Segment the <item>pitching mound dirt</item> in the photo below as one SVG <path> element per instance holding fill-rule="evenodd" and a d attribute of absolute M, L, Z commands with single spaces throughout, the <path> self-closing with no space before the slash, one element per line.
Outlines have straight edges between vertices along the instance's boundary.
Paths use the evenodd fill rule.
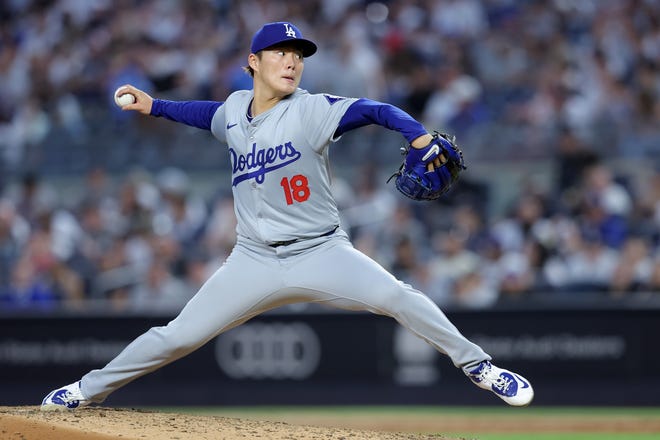
<path fill-rule="evenodd" d="M 435 435 L 424 435 L 297 425 L 282 423 L 209 416 L 198 416 L 125 409 L 87 408 L 76 411 L 56 412 L 41 412 L 38 407 L 0 407 L 0 439 L 14 440 L 184 440 L 285 439 L 289 440 L 308 439 L 395 440 L 419 440 L 423 439 L 450 440 L 446 437 Z"/>

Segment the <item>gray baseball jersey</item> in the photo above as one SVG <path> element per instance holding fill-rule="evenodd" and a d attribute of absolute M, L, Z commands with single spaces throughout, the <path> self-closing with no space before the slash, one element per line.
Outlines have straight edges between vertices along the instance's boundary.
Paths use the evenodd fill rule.
<path fill-rule="evenodd" d="M 238 237 L 236 245 L 227 260 L 208 280 L 174 320 L 162 327 L 154 327 L 136 339 L 103 368 L 89 372 L 81 379 L 81 389 L 86 398 L 99 403 L 116 389 L 191 352 L 216 336 L 269 309 L 297 302 L 314 302 L 350 310 L 363 310 L 392 317 L 442 353 L 447 354 L 455 365 L 464 368 L 491 358 L 479 347 L 466 339 L 427 296 L 398 280 L 377 263 L 354 248 L 343 231 L 335 228 L 339 223 L 337 208 L 331 195 L 327 148 L 343 115 L 354 100 L 326 95 L 315 95 L 299 90 L 250 122 L 246 116 L 252 95 L 251 90 L 233 93 L 212 117 L 211 132 L 229 146 Z"/>
<path fill-rule="evenodd" d="M 355 100 L 327 95 L 313 95 L 301 89 L 297 91 L 271 109 L 257 116 L 250 123 L 245 116 L 253 96 L 252 91 L 239 91 L 230 95 L 226 101 L 216 112 L 212 121 L 211 131 L 219 140 L 228 144 L 232 169 L 232 188 L 237 219 L 237 234 L 262 242 L 270 243 L 299 238 L 315 237 L 329 231 L 339 224 L 338 210 L 331 193 L 328 160 L 328 146 L 343 114 Z"/>

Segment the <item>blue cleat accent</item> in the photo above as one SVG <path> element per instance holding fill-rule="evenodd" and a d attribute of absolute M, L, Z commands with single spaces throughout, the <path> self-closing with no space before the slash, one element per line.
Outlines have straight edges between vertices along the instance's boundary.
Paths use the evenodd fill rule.
<path fill-rule="evenodd" d="M 84 397 L 80 389 L 80 381 L 52 391 L 43 399 L 41 406 L 41 411 L 64 410 L 71 410 L 89 405 L 92 402 Z"/>

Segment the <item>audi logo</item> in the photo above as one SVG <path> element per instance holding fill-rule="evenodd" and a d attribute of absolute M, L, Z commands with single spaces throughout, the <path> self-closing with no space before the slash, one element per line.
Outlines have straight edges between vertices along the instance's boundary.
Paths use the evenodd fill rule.
<path fill-rule="evenodd" d="M 252 323 L 244 324 L 217 337 L 215 347 L 215 355 L 217 363 L 223 372 L 232 379 L 289 379 L 302 380 L 307 378 L 315 372 L 319 364 L 321 352 L 320 341 L 313 329 L 307 324 L 298 322 L 290 323 Z"/>

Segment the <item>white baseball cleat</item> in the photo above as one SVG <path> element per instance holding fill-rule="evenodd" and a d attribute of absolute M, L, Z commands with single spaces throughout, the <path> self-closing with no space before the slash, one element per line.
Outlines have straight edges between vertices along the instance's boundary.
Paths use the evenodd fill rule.
<path fill-rule="evenodd" d="M 507 370 L 499 368 L 493 365 L 488 361 L 483 361 L 470 371 L 465 371 L 465 374 L 478 386 L 483 389 L 492 391 L 499 397 L 511 406 L 526 406 L 530 404 L 534 396 L 534 391 L 529 381 L 517 374 Z"/>
<path fill-rule="evenodd" d="M 40 408 L 42 411 L 71 410 L 83 407 L 91 404 L 92 402 L 84 397 L 80 389 L 80 381 L 79 381 L 51 391 L 43 400 Z"/>

